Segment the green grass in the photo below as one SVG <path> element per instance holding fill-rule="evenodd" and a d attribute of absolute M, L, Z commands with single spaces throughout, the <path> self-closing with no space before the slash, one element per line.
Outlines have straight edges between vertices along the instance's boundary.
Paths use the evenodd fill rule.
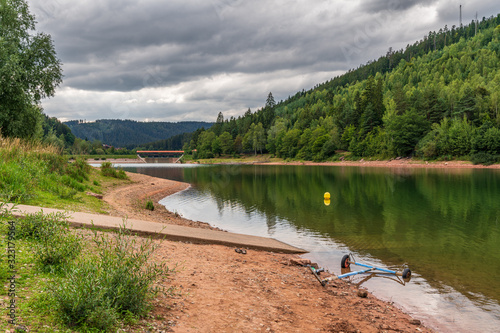
<path fill-rule="evenodd" d="M 59 150 L 51 146 L 25 142 L 18 139 L 12 139 L 0 137 L 0 201 L 20 203 L 24 204 L 86 212 L 106 213 L 108 207 L 106 203 L 94 197 L 87 195 L 86 192 L 103 193 L 111 187 L 128 182 L 123 171 L 116 171 L 116 175 L 122 179 L 102 175 L 99 170 L 88 165 L 85 159 L 81 158 L 69 161 L 61 155 Z"/>

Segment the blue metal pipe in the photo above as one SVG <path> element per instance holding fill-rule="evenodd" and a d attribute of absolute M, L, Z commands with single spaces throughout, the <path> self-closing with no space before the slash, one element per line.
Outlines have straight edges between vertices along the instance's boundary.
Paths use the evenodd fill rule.
<path fill-rule="evenodd" d="M 373 269 L 382 271 L 387 273 L 396 274 L 397 272 L 395 271 L 382 268 L 372 266 L 365 264 L 355 262 L 351 262 L 349 263 L 364 267 L 371 268 Z"/>
<path fill-rule="evenodd" d="M 372 268 L 368 269 L 359 271 L 356 271 L 340 275 L 337 276 L 337 278 L 342 278 L 359 274 L 368 272 L 373 270 L 376 268 Z"/>

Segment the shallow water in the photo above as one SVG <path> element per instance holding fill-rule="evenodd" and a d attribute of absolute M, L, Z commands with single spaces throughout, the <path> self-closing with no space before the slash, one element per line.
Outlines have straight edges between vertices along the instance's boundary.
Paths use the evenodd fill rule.
<path fill-rule="evenodd" d="M 379 276 L 364 281 L 367 275 L 353 277 L 352 282 L 361 283 L 380 298 L 392 301 L 428 325 L 442 331 L 494 332 L 500 327 L 500 283 L 496 280 L 500 273 L 500 174 L 499 170 L 455 169 L 397 169 L 350 167 L 297 166 L 211 166 L 141 165 L 122 165 L 125 170 L 192 183 L 191 188 L 161 200 L 167 208 L 187 218 L 206 222 L 229 231 L 275 238 L 310 251 L 304 256 L 340 275 L 340 258 L 350 251 L 360 262 L 369 262 L 384 267 L 399 267 L 405 262 L 412 270 L 412 280 L 408 283 Z M 326 206 L 323 197 L 325 191 L 331 194 L 330 204 Z"/>

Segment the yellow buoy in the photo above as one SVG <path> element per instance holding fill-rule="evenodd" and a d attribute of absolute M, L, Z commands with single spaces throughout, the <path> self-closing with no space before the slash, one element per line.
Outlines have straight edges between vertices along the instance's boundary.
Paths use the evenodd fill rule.
<path fill-rule="evenodd" d="M 325 200 L 330 200 L 330 193 L 329 192 L 325 192 L 324 197 Z"/>
<path fill-rule="evenodd" d="M 324 204 L 327 206 L 331 205 L 330 204 L 330 199 L 324 199 Z"/>

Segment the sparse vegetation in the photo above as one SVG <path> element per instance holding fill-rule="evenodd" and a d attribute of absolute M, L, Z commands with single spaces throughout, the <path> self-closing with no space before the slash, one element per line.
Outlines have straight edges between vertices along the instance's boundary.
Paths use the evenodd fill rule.
<path fill-rule="evenodd" d="M 146 204 L 145 208 L 151 211 L 154 211 L 154 205 L 152 201 L 150 200 L 149 199 L 146 203 Z"/>
<path fill-rule="evenodd" d="M 101 165 L 101 172 L 103 176 L 116 178 L 121 179 L 128 179 L 128 177 L 125 172 L 121 169 L 118 170 L 112 167 L 112 163 L 110 162 L 103 162 Z"/>
<path fill-rule="evenodd" d="M 137 324 L 152 308 L 151 300 L 160 292 L 165 290 L 159 284 L 173 272 L 165 263 L 152 263 L 152 256 L 158 245 L 151 239 L 135 237 L 125 228 L 125 224 L 116 232 L 108 233 L 96 231 L 77 231 L 70 229 L 65 216 L 61 214 L 46 214 L 40 213 L 29 215 L 25 218 L 16 220 L 4 204 L 0 202 L 0 222 L 2 239 L 6 239 L 7 232 L 15 229 L 16 259 L 16 267 L 21 268 L 17 280 L 17 316 L 23 319 L 23 323 L 30 331 L 45 332 L 52 332 L 57 330 L 85 332 L 110 331 L 131 323 Z M 0 263 L 0 277 L 5 280 L 9 271 L 7 261 L 3 259 Z M 0 296 L 7 295 L 7 289 L 4 285 L 0 292 Z M 7 322 L 3 320 L 0 328 L 4 329 Z"/>
<path fill-rule="evenodd" d="M 95 253 L 79 258 L 76 264 L 70 267 L 66 272 L 66 276 L 53 285 L 52 292 L 61 318 L 66 324 L 84 327 L 90 327 L 102 330 L 108 330 L 115 326 L 118 320 L 128 315 L 141 316 L 147 313 L 151 307 L 150 300 L 160 289 L 154 287 L 161 277 L 167 277 L 172 272 L 164 263 L 156 264 L 149 261 L 156 247 L 151 239 L 140 239 L 133 237 L 125 227 L 121 227 L 116 234 L 99 233 L 95 231 L 92 241 L 96 249 Z"/>
<path fill-rule="evenodd" d="M 34 214 L 29 214 L 24 218 L 17 221 L 17 238 L 32 241 L 32 248 L 34 257 L 36 263 L 42 271 L 51 272 L 58 272 L 65 268 L 75 257 L 79 255 L 81 248 L 81 239 L 70 232 L 68 223 L 65 215 L 58 213 L 44 214 L 42 210 L 41 212 Z"/>

